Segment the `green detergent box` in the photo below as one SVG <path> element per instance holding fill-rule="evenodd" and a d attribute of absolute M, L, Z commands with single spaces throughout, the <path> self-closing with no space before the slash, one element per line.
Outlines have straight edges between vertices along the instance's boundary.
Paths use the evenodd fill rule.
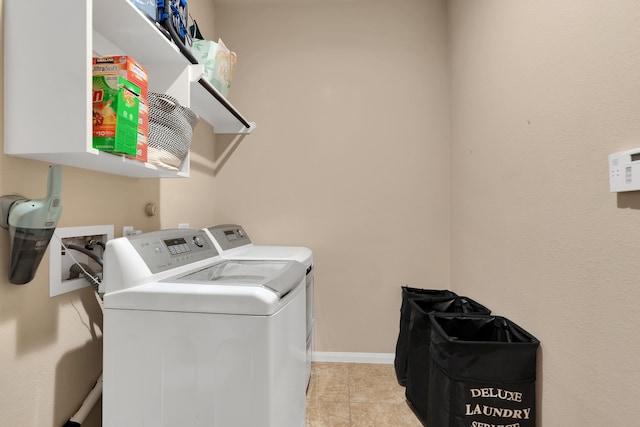
<path fill-rule="evenodd" d="M 110 152 L 135 156 L 136 152 L 138 136 L 138 120 L 140 88 L 133 83 L 117 75 L 107 75 L 103 76 L 93 76 L 93 90 L 92 94 L 93 112 L 93 148 Z"/>

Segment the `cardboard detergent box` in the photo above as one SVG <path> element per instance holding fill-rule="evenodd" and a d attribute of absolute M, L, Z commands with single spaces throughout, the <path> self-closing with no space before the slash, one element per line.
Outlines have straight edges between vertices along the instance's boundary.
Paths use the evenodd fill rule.
<path fill-rule="evenodd" d="M 133 156 L 137 155 L 138 131 L 139 101 L 140 90 L 136 85 L 117 75 L 111 76 L 93 76 L 93 91 L 92 95 L 93 115 L 93 148 Z"/>
<path fill-rule="evenodd" d="M 148 159 L 147 153 L 148 149 L 149 114 L 149 107 L 147 102 L 140 98 L 139 100 L 138 123 L 138 130 L 136 154 L 135 156 L 126 156 L 146 163 Z"/>
<path fill-rule="evenodd" d="M 148 146 L 149 120 L 149 106 L 146 100 L 140 100 L 139 117 L 138 136 L 137 149 L 137 153 L 135 159 L 139 160 L 143 162 L 147 162 L 148 158 L 147 152 Z"/>
<path fill-rule="evenodd" d="M 149 110 L 147 101 L 148 87 L 148 75 L 145 68 L 129 56 L 124 55 L 107 56 L 93 57 L 93 76 L 121 76 L 138 87 L 140 96 L 138 118 L 139 125 L 138 130 L 139 133 L 137 146 L 135 155 L 128 155 L 128 157 L 144 162 L 147 162 L 148 124 Z"/>
<path fill-rule="evenodd" d="M 146 101 L 148 93 L 148 75 L 146 69 L 129 56 L 103 56 L 99 57 L 93 57 L 93 75 L 118 75 L 133 83 L 140 88 L 140 94 Z"/>
<path fill-rule="evenodd" d="M 148 137 L 143 136 L 142 134 L 138 133 L 137 137 L 137 141 L 136 156 L 126 156 L 133 159 L 141 161 L 146 163 L 148 159 Z"/>

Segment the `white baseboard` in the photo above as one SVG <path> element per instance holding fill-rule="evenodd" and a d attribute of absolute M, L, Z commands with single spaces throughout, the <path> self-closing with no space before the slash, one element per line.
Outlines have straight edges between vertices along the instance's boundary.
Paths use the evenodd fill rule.
<path fill-rule="evenodd" d="M 321 362 L 333 362 L 356 363 L 390 364 L 394 363 L 395 353 L 369 353 L 347 352 L 314 352 L 312 354 L 312 361 Z"/>

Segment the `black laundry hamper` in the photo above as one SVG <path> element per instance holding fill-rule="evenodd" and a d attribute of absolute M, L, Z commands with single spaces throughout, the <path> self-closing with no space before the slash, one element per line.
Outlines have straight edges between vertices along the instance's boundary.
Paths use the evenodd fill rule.
<path fill-rule="evenodd" d="M 430 314 L 435 313 L 483 314 L 488 315 L 492 312 L 483 305 L 469 298 L 460 296 L 450 298 L 433 300 L 414 299 L 409 302 L 410 310 L 410 316 L 409 335 L 407 343 L 407 354 L 406 387 L 405 394 L 408 402 L 418 417 L 423 423 L 426 419 L 428 408 L 430 358 L 431 324 Z"/>
<path fill-rule="evenodd" d="M 436 313 L 431 315 L 431 363 L 428 400 L 427 425 L 435 427 L 479 427 L 499 425 L 507 427 L 535 427 L 535 404 L 536 358 L 539 340 L 505 317 L 467 314 L 463 315 Z"/>
<path fill-rule="evenodd" d="M 406 383 L 407 351 L 407 345 L 409 334 L 409 326 L 411 315 L 411 309 L 409 302 L 414 299 L 429 300 L 444 300 L 457 296 L 454 292 L 447 290 L 436 290 L 416 288 L 406 286 L 402 286 L 402 300 L 400 312 L 399 333 L 397 341 L 394 362 L 394 366 L 398 383 L 404 387 Z"/>

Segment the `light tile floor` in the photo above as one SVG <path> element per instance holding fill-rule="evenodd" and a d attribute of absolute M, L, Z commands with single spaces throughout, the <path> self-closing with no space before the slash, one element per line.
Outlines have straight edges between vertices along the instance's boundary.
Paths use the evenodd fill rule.
<path fill-rule="evenodd" d="M 393 365 L 383 364 L 369 364 L 313 362 L 310 385 L 307 395 L 307 427 L 422 427 L 422 423 L 416 417 L 405 401 L 405 389 L 397 383 Z"/>

